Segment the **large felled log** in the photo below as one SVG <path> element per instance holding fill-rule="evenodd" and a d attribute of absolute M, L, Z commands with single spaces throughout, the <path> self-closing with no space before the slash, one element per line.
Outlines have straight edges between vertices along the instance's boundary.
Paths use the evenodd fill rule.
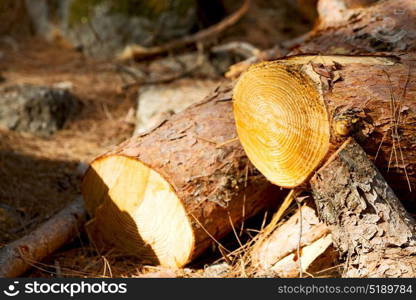
<path fill-rule="evenodd" d="M 253 169 L 236 137 L 235 127 L 232 112 L 230 88 L 217 92 L 205 100 L 174 116 L 150 133 L 130 139 L 106 154 L 94 160 L 84 178 L 82 189 L 88 211 L 93 218 L 91 232 L 107 244 L 111 244 L 124 251 L 170 267 L 181 267 L 200 254 L 212 244 L 214 239 L 219 239 L 232 230 L 232 226 L 238 226 L 243 219 L 252 216 L 276 201 L 276 196 L 279 190 L 271 185 L 259 172 Z"/>
<path fill-rule="evenodd" d="M 86 219 L 86 212 L 84 208 L 83 198 L 79 198 L 32 232 L 25 236 L 11 243 L 0 249 L 0 277 L 15 277 L 19 276 L 29 269 L 33 265 L 40 261 L 48 255 L 49 255 L 80 234 L 80 228 L 84 223 Z"/>
<path fill-rule="evenodd" d="M 346 264 L 345 277 L 416 277 L 416 245 L 415 222 L 406 212 L 398 199 L 361 147 L 352 139 L 348 139 L 317 173 L 311 178 L 311 184 L 320 215 L 330 228 L 335 243 L 339 249 L 346 257 Z"/>
<path fill-rule="evenodd" d="M 414 56 L 321 56 L 297 56 L 253 66 L 241 76 L 234 90 L 234 112 L 239 138 L 250 160 L 269 180 L 278 185 L 286 187 L 295 187 L 306 181 L 317 167 L 349 136 L 353 136 L 373 158 L 376 164 L 398 191 L 404 192 L 416 189 L 416 75 L 411 72 Z"/>

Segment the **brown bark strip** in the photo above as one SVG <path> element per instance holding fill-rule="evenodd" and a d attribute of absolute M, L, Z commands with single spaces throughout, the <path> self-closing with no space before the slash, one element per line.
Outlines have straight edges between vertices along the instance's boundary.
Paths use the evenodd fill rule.
<path fill-rule="evenodd" d="M 397 197 L 362 149 L 351 137 L 339 149 L 311 179 L 311 184 L 316 204 L 321 217 L 331 229 L 334 242 L 346 259 L 346 266 L 344 277 L 416 277 L 416 245 L 415 222 L 406 212 Z"/>
<path fill-rule="evenodd" d="M 7 245 L 0 250 L 0 277 L 16 277 L 21 275 L 35 264 L 61 247 L 66 243 L 79 235 L 80 229 L 86 218 L 86 212 L 84 208 L 83 198 L 79 198 L 32 232 L 29 234 Z"/>
<path fill-rule="evenodd" d="M 300 228 L 300 210 L 298 209 L 294 215 L 287 221 L 273 231 L 270 236 L 255 246 L 252 253 L 253 264 L 257 265 L 259 269 L 266 270 L 272 267 L 285 257 L 290 254 L 295 252 L 298 246 L 303 247 L 311 244 L 315 241 L 329 233 L 328 229 L 324 224 L 320 222 L 313 208 L 306 205 L 301 208 L 302 212 L 302 228 Z"/>

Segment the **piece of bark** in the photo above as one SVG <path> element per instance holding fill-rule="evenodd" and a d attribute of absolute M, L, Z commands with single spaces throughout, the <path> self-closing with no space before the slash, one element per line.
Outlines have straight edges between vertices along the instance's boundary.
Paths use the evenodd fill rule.
<path fill-rule="evenodd" d="M 225 262 L 222 263 L 214 264 L 207 266 L 205 266 L 202 275 L 203 278 L 223 278 L 228 276 L 231 270 L 231 266 Z"/>
<path fill-rule="evenodd" d="M 416 13 L 416 6 L 414 0 L 398 0 L 376 1 L 354 0 L 355 1 L 337 0 L 320 0 L 318 4 L 318 10 L 320 17 L 320 21 L 318 25 L 308 36 L 304 42 L 300 43 L 292 50 L 291 54 L 310 53 L 339 54 L 353 54 L 386 51 L 412 51 L 416 49 L 416 22 L 413 20 Z"/>
<path fill-rule="evenodd" d="M 86 213 L 82 197 L 70 204 L 57 214 L 29 234 L 7 245 L 0 249 L 0 277 L 16 277 L 21 275 L 38 262 L 64 245 L 80 234 L 81 228 L 86 219 Z"/>
<path fill-rule="evenodd" d="M 334 242 L 346 260 L 346 268 L 343 277 L 416 277 L 416 245 L 415 222 L 406 212 L 397 197 L 360 146 L 352 138 L 347 140 L 313 177 L 310 182 L 320 217 L 324 220 L 331 230 Z"/>
<path fill-rule="evenodd" d="M 302 206 L 301 211 L 298 209 L 295 214 L 284 223 L 275 229 L 268 237 L 259 240 L 260 242 L 255 245 L 251 254 L 252 259 L 252 263 L 256 268 L 264 270 L 272 268 L 281 260 L 292 253 L 296 252 L 298 246 L 302 248 L 313 243 L 324 236 L 329 234 L 329 230 L 324 223 L 320 222 L 314 209 L 308 206 Z M 302 215 L 302 220 L 300 220 L 300 215 Z"/>
<path fill-rule="evenodd" d="M 150 262 L 170 267 L 181 267 L 205 251 L 211 244 L 231 231 L 233 227 L 238 227 L 244 219 L 248 218 L 276 203 L 282 193 L 278 188 L 273 186 L 256 170 L 252 167 L 236 137 L 231 101 L 231 88 L 227 86 L 216 90 L 214 94 L 162 123 L 152 131 L 139 136 L 135 136 L 93 161 L 83 180 L 82 190 L 88 212 L 94 218 L 90 223 L 91 238 L 99 244 L 112 245 L 128 253 L 141 257 Z"/>
<path fill-rule="evenodd" d="M 354 137 L 371 157 L 396 192 L 411 205 L 415 205 L 416 175 L 416 100 L 416 75 L 413 71 L 415 58 L 414 54 L 399 54 L 378 56 L 343 56 L 339 55 L 295 56 L 271 62 L 265 62 L 253 66 L 241 76 L 234 89 L 233 103 L 238 135 L 245 150 L 252 163 L 272 182 L 280 186 L 294 187 L 306 182 L 316 168 L 350 136 Z"/>
<path fill-rule="evenodd" d="M 313 266 L 313 264 L 332 244 L 332 238 L 331 234 L 327 234 L 322 237 L 308 245 L 305 246 L 300 249 L 300 257 L 298 257 L 297 253 L 292 253 L 278 261 L 267 271 L 273 275 L 274 278 L 276 276 L 284 278 L 291 278 L 298 277 L 301 273 L 307 272 L 308 268 Z"/>
<path fill-rule="evenodd" d="M 333 26 L 340 22 L 345 22 L 353 14 L 353 10 L 359 8 L 363 8 L 373 4 L 379 0 L 319 0 L 317 5 L 317 9 L 319 14 L 319 26 L 324 27 Z"/>

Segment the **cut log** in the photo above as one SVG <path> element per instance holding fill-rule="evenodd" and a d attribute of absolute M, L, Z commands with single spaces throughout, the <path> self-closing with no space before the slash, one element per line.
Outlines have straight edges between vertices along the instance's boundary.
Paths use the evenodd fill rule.
<path fill-rule="evenodd" d="M 415 57 L 410 55 L 392 56 L 296 56 L 271 62 L 266 62 L 255 65 L 242 75 L 234 89 L 234 114 L 239 138 L 250 160 L 271 182 L 284 187 L 295 187 L 305 182 L 328 156 L 349 136 L 353 136 L 373 158 L 376 164 L 387 177 L 396 190 L 403 193 L 416 190 L 416 75 L 411 72 Z"/>
<path fill-rule="evenodd" d="M 256 170 L 251 166 L 236 136 L 231 103 L 231 87 L 218 90 L 201 102 L 174 116 L 149 133 L 134 137 L 118 146 L 113 150 L 94 160 L 84 178 L 82 189 L 88 212 L 94 218 L 91 224 L 92 238 L 155 263 L 170 267 L 181 267 L 199 255 L 217 240 L 241 224 L 242 220 L 251 216 L 275 203 L 280 190 L 272 185 Z"/>
<path fill-rule="evenodd" d="M 67 242 L 80 235 L 80 229 L 86 219 L 86 212 L 84 208 L 83 198 L 79 198 L 32 232 L 26 236 L 11 243 L 0 249 L 0 277 L 16 277 L 21 275 L 31 267 L 61 247 Z"/>
<path fill-rule="evenodd" d="M 336 246 L 346 258 L 346 269 L 343 277 L 416 277 L 416 246 L 415 221 L 407 214 L 399 200 L 363 150 L 351 137 L 333 155 L 321 169 L 316 172 L 311 181 L 314 196 L 321 218 L 326 222 L 330 229 Z"/>

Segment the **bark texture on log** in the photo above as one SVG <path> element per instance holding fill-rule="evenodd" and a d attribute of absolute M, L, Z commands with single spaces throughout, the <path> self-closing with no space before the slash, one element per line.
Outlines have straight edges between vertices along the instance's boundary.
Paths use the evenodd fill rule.
<path fill-rule="evenodd" d="M 415 55 L 402 55 L 386 56 L 296 56 L 272 62 L 261 63 L 250 68 L 240 79 L 235 88 L 234 97 L 234 112 L 239 136 L 248 156 L 255 166 L 273 182 L 283 186 L 295 186 L 305 181 L 319 165 L 326 158 L 349 136 L 353 136 L 372 158 L 391 184 L 395 191 L 409 203 L 415 203 L 416 177 L 416 76 L 412 71 L 415 59 Z"/>
<path fill-rule="evenodd" d="M 227 87 L 219 89 L 212 95 L 171 118 L 149 133 L 141 136 L 136 136 L 118 146 L 113 150 L 94 160 L 84 179 L 82 188 L 88 212 L 93 217 L 95 230 L 107 244 L 111 244 L 124 251 L 170 267 L 180 267 L 199 255 L 213 243 L 213 239 L 219 239 L 231 231 L 233 226 L 239 226 L 243 219 L 247 218 L 272 205 L 280 191 L 277 187 L 272 186 L 249 162 L 236 136 L 231 103 L 231 87 Z M 169 189 L 163 199 L 154 194 L 154 199 L 146 198 L 146 194 L 151 192 L 148 186 L 152 176 L 159 176 L 159 191 Z M 131 172 L 117 174 L 120 162 L 111 162 L 115 159 L 126 159 L 131 165 Z M 132 178 L 139 172 L 149 172 L 154 175 L 145 175 L 132 182 Z M 139 164 L 151 171 L 139 171 Z M 173 205 L 168 211 L 163 211 L 163 207 Z M 131 194 L 131 189 L 142 189 Z M 140 193 L 145 196 L 136 197 Z"/>
<path fill-rule="evenodd" d="M 360 146 L 352 139 L 348 139 L 317 173 L 311 178 L 311 184 L 315 200 L 321 217 L 327 224 L 331 230 L 334 242 L 341 252 L 346 258 L 347 266 L 343 277 L 416 277 L 416 247 L 415 222 L 406 212 L 397 197 Z"/>
<path fill-rule="evenodd" d="M 340 54 L 353 54 L 386 51 L 414 51 L 416 48 L 416 2 L 413 0 L 398 0 L 374 1 L 320 0 L 318 4 L 318 9 L 320 21 L 317 27 L 309 34 L 307 39 L 291 52 L 292 54 L 309 53 Z"/>
<path fill-rule="evenodd" d="M 16 277 L 21 275 L 35 264 L 61 247 L 66 243 L 79 235 L 81 226 L 83 225 L 86 219 L 86 213 L 83 200 L 79 198 L 28 235 L 9 244 L 0 249 L 0 277 Z"/>

